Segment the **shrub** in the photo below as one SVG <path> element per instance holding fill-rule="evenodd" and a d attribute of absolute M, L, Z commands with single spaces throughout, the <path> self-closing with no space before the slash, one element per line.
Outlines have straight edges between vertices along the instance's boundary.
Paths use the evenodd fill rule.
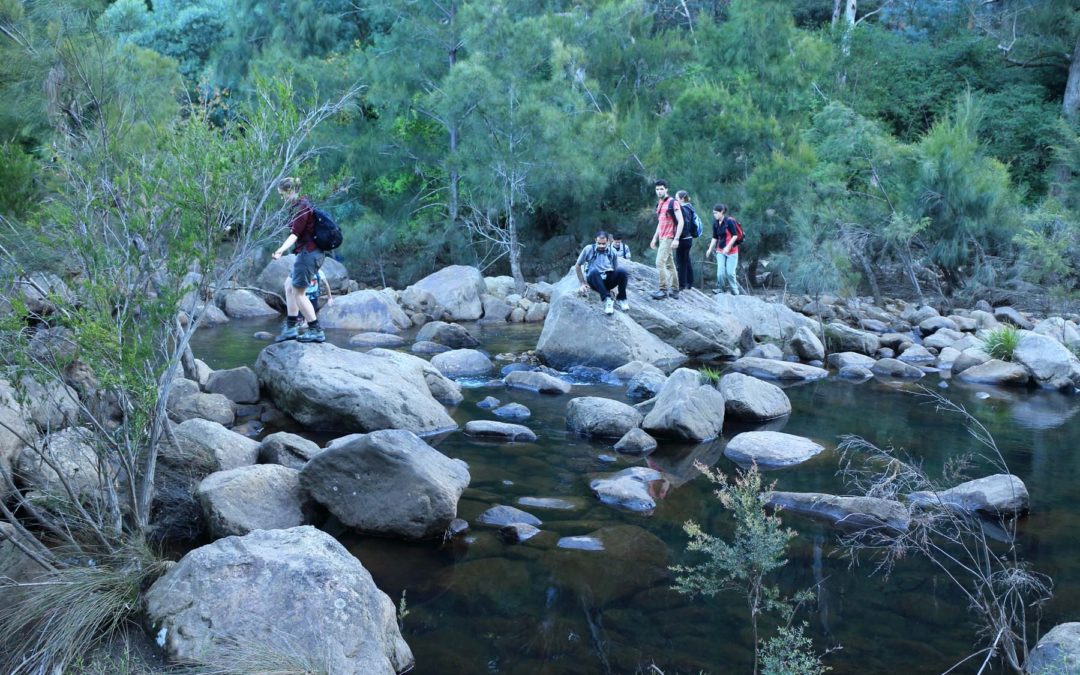
<path fill-rule="evenodd" d="M 986 351 L 992 358 L 1004 361 L 1012 361 L 1013 353 L 1017 346 L 1019 341 L 1019 334 L 1015 327 L 1009 326 L 1001 326 L 1001 327 L 991 330 L 985 339 Z"/>
<path fill-rule="evenodd" d="M 722 375 L 721 371 L 707 366 L 704 366 L 699 369 L 699 373 L 702 383 L 714 385 L 718 384 Z"/>

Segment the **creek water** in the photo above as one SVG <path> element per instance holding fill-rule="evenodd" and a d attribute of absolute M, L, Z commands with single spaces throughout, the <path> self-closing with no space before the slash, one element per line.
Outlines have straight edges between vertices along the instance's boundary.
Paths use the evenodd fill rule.
<path fill-rule="evenodd" d="M 464 381 L 464 401 L 451 412 L 458 423 L 495 417 L 475 404 L 486 395 L 527 406 L 533 415 L 523 422 L 539 436 L 534 443 L 501 443 L 473 440 L 459 431 L 430 442 L 446 455 L 467 461 L 473 480 L 460 501 L 459 515 L 474 524 L 471 532 L 448 543 L 408 543 L 364 536 L 327 526 L 364 565 L 395 603 L 405 593 L 407 609 L 403 633 L 416 655 L 416 674 L 471 673 L 546 674 L 638 673 L 749 673 L 752 667 L 753 641 L 745 599 L 735 592 L 693 599 L 673 592 L 669 565 L 697 561 L 686 554 L 682 524 L 691 518 L 716 535 L 727 536 L 734 526 L 694 462 L 712 465 L 730 474 L 737 468 L 721 454 L 727 439 L 748 428 L 725 424 L 725 438 L 698 445 L 663 445 L 647 460 L 617 455 L 609 442 L 584 440 L 565 431 L 564 410 L 571 397 L 593 395 L 625 400 L 624 387 L 578 382 L 569 396 L 546 396 Z M 787 592 L 818 586 L 817 598 L 799 613 L 819 649 L 840 646 L 824 658 L 834 673 L 941 673 L 976 649 L 976 628 L 960 594 L 926 562 L 914 556 L 900 561 L 888 579 L 874 573 L 873 559 L 854 565 L 842 555 L 834 530 L 788 513 L 783 519 L 799 532 L 775 581 Z M 1080 396 L 947 383 L 932 374 L 921 382 L 965 407 L 992 432 L 1012 472 L 1024 479 L 1031 495 L 1031 511 L 1018 525 L 1022 553 L 1035 569 L 1054 578 L 1054 597 L 1045 610 L 1042 632 L 1059 622 L 1079 620 L 1080 594 Z M 845 493 L 835 449 L 841 435 L 856 434 L 879 445 L 902 448 L 935 475 L 949 458 L 979 448 L 959 417 L 939 412 L 909 383 L 875 380 L 856 385 L 833 379 L 787 388 L 794 412 L 766 428 L 813 438 L 827 449 L 807 464 L 768 473 L 779 490 Z M 666 473 L 669 484 L 649 517 L 599 504 L 588 489 L 590 476 L 646 463 Z M 198 332 L 192 344 L 195 354 L 216 369 L 253 364 L 265 343 L 250 337 L 255 330 L 276 331 L 278 323 L 237 322 Z M 475 517 L 492 504 L 515 505 L 543 519 L 542 533 L 522 544 L 503 544 L 494 530 L 475 525 Z M 468 326 L 490 354 L 534 348 L 539 326 L 500 324 Z M 559 538 L 599 532 L 605 551 L 566 550 L 555 545 Z M 565 510 L 522 506 L 519 499 L 550 496 L 567 502 Z M 347 348 L 348 332 L 326 331 L 331 342 Z M 971 468 L 971 478 L 996 472 L 985 463 Z M 977 672 L 981 658 L 964 664 L 954 672 Z"/>

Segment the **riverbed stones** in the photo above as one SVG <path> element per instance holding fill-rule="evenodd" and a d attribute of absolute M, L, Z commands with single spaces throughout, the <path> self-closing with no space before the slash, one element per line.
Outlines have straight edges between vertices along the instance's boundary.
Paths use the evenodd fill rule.
<path fill-rule="evenodd" d="M 318 316 L 320 324 L 324 328 L 366 332 L 398 333 L 411 326 L 411 320 L 389 294 L 381 291 L 369 290 L 360 290 L 349 294 L 335 297 L 333 303 L 321 309 Z"/>
<path fill-rule="evenodd" d="M 482 297 L 487 291 L 483 276 L 477 268 L 463 265 L 451 265 L 429 275 L 409 287 L 431 293 L 438 305 L 442 306 L 453 321 L 474 321 L 483 317 L 483 308 Z"/>
<path fill-rule="evenodd" d="M 226 315 L 233 319 L 243 319 L 264 318 L 278 315 L 278 311 L 265 302 L 260 296 L 247 289 L 237 289 L 225 293 L 223 300 L 223 309 Z M 283 291 L 279 287 L 279 293 Z"/>
<path fill-rule="evenodd" d="M 405 429 L 422 435 L 433 434 L 456 428 L 456 424 L 437 399 L 460 401 L 460 389 L 426 361 L 403 353 L 377 349 L 364 353 L 342 349 L 329 344 L 305 344 L 292 341 L 264 347 L 255 365 L 260 383 L 278 408 L 308 427 L 331 430 L 340 429 L 371 431 L 382 429 Z"/>
<path fill-rule="evenodd" d="M 556 395 L 569 393 L 572 388 L 571 384 L 561 379 L 540 371 L 516 371 L 508 374 L 503 381 L 509 388 L 517 388 L 544 394 Z"/>
<path fill-rule="evenodd" d="M 301 469 L 312 458 L 323 450 L 315 443 L 298 435 L 287 432 L 276 432 L 263 438 L 257 449 L 258 461 L 264 464 L 276 464 L 297 470 Z"/>
<path fill-rule="evenodd" d="M 952 375 L 956 375 L 969 369 L 974 366 L 985 363 L 991 359 L 990 355 L 979 348 L 969 348 L 961 352 L 952 363 L 951 370 Z"/>
<path fill-rule="evenodd" d="M 258 456 L 259 442 L 234 432 L 215 422 L 199 419 L 192 419 L 175 426 L 172 433 L 176 443 L 165 442 L 160 446 L 159 454 L 161 461 L 176 468 L 194 472 L 198 475 L 204 476 L 210 473 L 255 464 Z"/>
<path fill-rule="evenodd" d="M 514 402 L 496 408 L 492 411 L 496 416 L 508 419 L 528 419 L 531 415 L 531 411 L 524 405 Z"/>
<path fill-rule="evenodd" d="M 116 472 L 97 452 L 92 432 L 88 429 L 79 427 L 69 427 L 48 435 L 32 447 L 26 447 L 18 454 L 14 468 L 15 480 L 33 491 L 33 496 L 59 502 L 73 509 L 72 500 L 84 501 L 104 507 L 107 488 L 117 488 Z"/>
<path fill-rule="evenodd" d="M 576 433 L 589 437 L 614 438 L 622 437 L 630 431 L 640 426 L 643 418 L 639 411 L 622 402 L 600 397 L 580 397 L 573 399 L 568 403 L 566 413 L 566 423 L 568 428 Z"/>
<path fill-rule="evenodd" d="M 218 393 L 202 393 L 197 382 L 183 378 L 176 378 L 173 383 L 168 399 L 166 408 L 170 419 L 180 423 L 194 419 L 205 419 L 224 425 L 231 425 L 235 420 L 235 405 L 225 396 Z"/>
<path fill-rule="evenodd" d="M 776 385 L 739 373 L 729 373 L 720 378 L 719 389 L 725 402 L 725 415 L 733 420 L 756 422 L 770 420 L 790 414 L 792 407 L 787 395 Z"/>
<path fill-rule="evenodd" d="M 647 467 L 635 466 L 623 470 L 616 473 L 597 477 L 590 482 L 590 488 L 596 497 L 604 504 L 637 513 L 650 514 L 656 508 L 656 502 L 650 490 L 650 486 L 663 480 L 663 475 L 658 471 Z"/>
<path fill-rule="evenodd" d="M 424 325 L 416 335 L 416 343 L 428 341 L 443 345 L 452 349 L 476 348 L 480 343 L 468 330 L 459 324 L 440 321 L 432 321 Z"/>
<path fill-rule="evenodd" d="M 862 532 L 882 530 L 891 535 L 904 533 L 909 529 L 911 516 L 906 506 L 897 501 L 861 496 L 840 496 L 828 494 L 774 491 L 767 494 L 767 505 L 826 522 L 846 532 Z"/>
<path fill-rule="evenodd" d="M 868 368 L 861 366 L 847 366 L 838 370 L 837 377 L 853 382 L 864 382 L 873 378 L 873 372 Z"/>
<path fill-rule="evenodd" d="M 482 352 L 474 349 L 456 349 L 433 356 L 430 363 L 449 378 L 472 377 L 488 374 L 493 370 L 494 366 L 488 356 Z"/>
<path fill-rule="evenodd" d="M 876 361 L 873 357 L 854 352 L 838 352 L 829 354 L 827 362 L 829 366 L 838 370 L 851 366 L 858 366 L 870 369 Z"/>
<path fill-rule="evenodd" d="M 903 362 L 913 364 L 925 364 L 934 362 L 935 356 L 928 351 L 923 345 L 911 345 L 904 350 L 897 359 Z"/>
<path fill-rule="evenodd" d="M 1080 387 L 1080 360 L 1061 342 L 1047 336 L 1035 333 L 1027 333 L 1021 337 L 1013 353 L 1014 362 L 1026 367 L 1035 383 L 1044 388 L 1051 389 L 1066 389 L 1071 391 L 1073 387 Z"/>
<path fill-rule="evenodd" d="M 924 347 L 940 350 L 952 346 L 961 340 L 965 338 L 964 334 L 958 331 L 943 328 L 923 340 Z"/>
<path fill-rule="evenodd" d="M 1025 386 L 1030 380 L 1030 376 L 1026 368 L 1016 363 L 1011 363 L 995 359 L 991 359 L 983 363 L 965 369 L 957 376 L 959 380 L 970 383 L 1010 386 Z"/>
<path fill-rule="evenodd" d="M 700 442 L 719 436 L 723 425 L 725 405 L 724 397 L 714 387 L 702 384 L 700 374 L 695 370 L 680 368 L 670 376 L 657 396 L 651 411 L 645 417 L 642 427 L 653 436 Z"/>
<path fill-rule="evenodd" d="M 198 484 L 196 494 L 202 508 L 205 520 L 213 536 L 218 538 L 233 535 L 243 535 L 255 530 L 284 529 L 308 524 L 311 513 L 308 497 L 302 491 L 299 484 L 299 471 L 276 464 L 263 464 L 242 467 L 210 474 Z"/>
<path fill-rule="evenodd" d="M 932 334 L 942 329 L 949 329 L 953 331 L 959 331 L 959 328 L 955 321 L 947 317 L 935 316 L 923 320 L 917 324 L 921 333 L 924 337 Z"/>
<path fill-rule="evenodd" d="M 1075 675 L 1080 672 L 1080 622 L 1070 622 L 1057 625 L 1045 634 L 1030 653 L 1024 665 L 1026 675 Z"/>
<path fill-rule="evenodd" d="M 642 591 L 656 586 L 670 578 L 668 547 L 662 540 L 644 528 L 633 525 L 613 525 L 594 530 L 579 537 L 562 539 L 550 556 L 556 584 L 571 589 L 578 596 L 591 598 L 594 606 L 603 607 L 620 600 L 632 597 Z"/>
<path fill-rule="evenodd" d="M 800 381 L 811 381 L 826 378 L 828 374 L 827 370 L 806 364 L 748 357 L 743 357 L 731 364 L 728 370 L 760 378 L 793 382 Z"/>
<path fill-rule="evenodd" d="M 915 366 L 893 358 L 883 358 L 874 363 L 870 369 L 874 374 L 883 377 L 888 377 L 910 379 L 919 379 L 924 376 L 924 372 Z"/>
<path fill-rule="evenodd" d="M 533 526 L 538 526 L 542 524 L 541 520 L 535 516 L 518 508 L 506 505 L 496 505 L 486 510 L 477 517 L 476 522 L 482 524 L 494 527 L 501 527 L 515 523 L 521 523 Z"/>
<path fill-rule="evenodd" d="M 1021 479 L 1011 474 L 996 474 L 966 482 L 938 493 L 923 491 L 911 493 L 908 497 L 910 503 L 916 506 L 929 506 L 940 505 L 966 512 L 995 517 L 1012 517 L 1028 510 L 1029 502 L 1029 494 L 1025 485 Z"/>
<path fill-rule="evenodd" d="M 328 672 L 346 675 L 394 675 L 410 668 L 415 661 L 399 630 L 393 602 L 378 588 L 360 561 L 329 535 L 309 526 L 281 530 L 257 530 L 242 537 L 228 537 L 189 552 L 147 591 L 145 607 L 152 631 L 161 638 L 168 658 L 174 661 L 216 663 L 215 654 L 234 643 L 261 655 L 291 656 L 298 661 L 317 663 Z M 289 637 L 284 645 L 281 636 Z"/>
<path fill-rule="evenodd" d="M 626 393 L 629 398 L 637 400 L 643 400 L 656 396 L 662 388 L 667 379 L 667 375 L 657 367 L 650 364 L 643 364 L 642 368 L 628 381 Z"/>
<path fill-rule="evenodd" d="M 739 323 L 750 328 L 755 339 L 760 340 L 766 339 L 780 341 L 791 338 L 800 327 L 806 327 L 815 332 L 818 326 L 817 322 L 794 311 L 782 303 L 772 303 L 751 295 L 730 295 L 722 294 L 715 296 L 713 301 L 720 312 L 734 316 Z"/>
<path fill-rule="evenodd" d="M 221 394 L 235 403 L 255 403 L 259 401 L 260 393 L 257 377 L 254 372 L 248 366 L 241 366 L 236 368 L 212 371 L 208 376 L 204 389 L 211 394 Z"/>
<path fill-rule="evenodd" d="M 754 463 L 763 468 L 778 468 L 796 465 L 808 460 L 825 450 L 822 446 L 809 439 L 781 432 L 767 431 L 751 431 L 738 434 L 728 442 L 723 454 L 736 463 L 748 465 Z"/>
<path fill-rule="evenodd" d="M 1002 323 L 1007 323 L 1021 329 L 1030 330 L 1034 327 L 1032 323 L 1018 311 L 1011 307 L 1005 306 L 995 308 L 993 312 L 994 319 Z"/>
<path fill-rule="evenodd" d="M 470 481 L 470 474 L 464 462 L 446 457 L 409 431 L 393 429 L 372 432 L 353 440 L 335 445 L 312 458 L 300 473 L 301 485 L 345 525 L 367 533 L 395 536 L 416 540 L 442 536 L 451 521 L 456 517 L 458 500 Z"/>
<path fill-rule="evenodd" d="M 511 441 L 537 441 L 537 435 L 530 429 L 522 425 L 488 420 L 474 420 L 466 423 L 464 430 L 467 435 L 476 437 L 493 438 Z"/>
<path fill-rule="evenodd" d="M 386 333 L 372 332 L 362 332 L 351 336 L 348 342 L 350 346 L 362 348 L 386 348 L 391 349 L 400 347 L 405 344 L 405 339 L 398 335 Z"/>
<path fill-rule="evenodd" d="M 853 328 L 837 322 L 833 322 L 826 325 L 824 329 L 826 342 L 833 350 L 841 352 L 854 352 L 866 355 L 873 355 L 880 346 L 880 340 L 875 334 Z"/>
<path fill-rule="evenodd" d="M 824 346 L 821 341 L 811 328 L 807 326 L 800 326 L 795 332 L 791 339 L 791 346 L 793 351 L 800 360 L 805 362 L 810 361 L 823 361 L 826 356 Z"/>
<path fill-rule="evenodd" d="M 1054 339 L 1068 347 L 1074 349 L 1080 346 L 1080 331 L 1075 324 L 1060 317 L 1051 317 L 1039 322 L 1031 331 Z"/>
<path fill-rule="evenodd" d="M 657 447 L 657 441 L 653 438 L 641 428 L 635 427 L 626 432 L 614 445 L 614 449 L 619 453 L 631 455 L 646 455 L 652 453 Z"/>
<path fill-rule="evenodd" d="M 575 365 L 585 365 L 613 369 L 636 360 L 659 365 L 681 363 L 686 359 L 679 351 L 651 333 L 624 312 L 618 311 L 611 315 L 605 315 L 599 302 L 589 302 L 573 293 L 564 293 L 553 300 L 536 347 L 537 354 L 550 366 L 564 370 Z"/>

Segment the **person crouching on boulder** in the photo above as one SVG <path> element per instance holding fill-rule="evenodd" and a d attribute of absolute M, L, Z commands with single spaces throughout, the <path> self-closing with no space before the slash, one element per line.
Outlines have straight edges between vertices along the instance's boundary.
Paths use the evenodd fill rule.
<path fill-rule="evenodd" d="M 629 311 L 626 290 L 628 280 L 627 271 L 618 268 L 618 254 L 610 247 L 608 234 L 603 230 L 596 234 L 595 243 L 585 246 L 575 264 L 576 274 L 581 285 L 578 292 L 585 295 L 590 287 L 598 293 L 603 301 L 605 314 L 614 314 L 614 302 L 610 292 L 614 288 L 618 289 L 617 297 L 620 309 Z"/>
<path fill-rule="evenodd" d="M 289 225 L 290 234 L 283 244 L 271 255 L 276 261 L 292 246 L 296 257 L 286 290 L 287 319 L 284 329 L 276 338 L 277 342 L 294 339 L 303 342 L 325 342 L 325 335 L 317 320 L 315 309 L 306 294 L 311 278 L 316 277 L 325 256 L 315 243 L 315 219 L 311 202 L 299 194 L 299 178 L 288 177 L 281 180 L 278 186 L 279 193 L 289 206 L 291 214 Z M 301 333 L 297 325 L 301 314 L 307 323 L 307 329 Z"/>

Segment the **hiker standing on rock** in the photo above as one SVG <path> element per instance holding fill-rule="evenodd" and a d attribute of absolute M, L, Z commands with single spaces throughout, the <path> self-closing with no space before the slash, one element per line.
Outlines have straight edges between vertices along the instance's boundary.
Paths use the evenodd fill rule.
<path fill-rule="evenodd" d="M 306 294 L 311 279 L 318 275 L 324 256 L 314 241 L 316 219 L 311 202 L 299 194 L 299 178 L 285 177 L 278 185 L 279 194 L 288 204 L 291 214 L 289 225 L 290 234 L 283 244 L 271 255 L 277 261 L 291 246 L 296 256 L 291 275 L 285 284 L 287 312 L 286 326 L 276 338 L 277 342 L 293 339 L 303 342 L 325 342 L 325 335 L 317 320 L 315 309 Z M 297 327 L 301 314 L 307 323 L 307 329 L 301 333 Z"/>
<path fill-rule="evenodd" d="M 740 295 L 741 291 L 737 281 L 736 272 L 738 261 L 738 244 L 742 241 L 743 235 L 741 226 L 737 220 L 728 215 L 728 208 L 726 204 L 719 203 L 713 206 L 713 235 L 706 253 L 707 258 L 715 249 L 717 254 L 717 286 L 714 293 L 724 293 L 726 285 L 733 295 Z"/>
<path fill-rule="evenodd" d="M 658 200 L 656 211 L 658 223 L 649 248 L 657 250 L 656 263 L 659 279 L 659 289 L 650 296 L 654 299 L 662 299 L 668 297 L 669 291 L 672 298 L 679 298 L 678 280 L 672 251 L 678 248 L 684 225 L 682 210 L 675 199 L 669 196 L 666 181 L 658 180 L 655 184 L 655 190 Z"/>
<path fill-rule="evenodd" d="M 675 251 L 674 260 L 677 271 L 679 291 L 688 291 L 693 287 L 694 275 L 691 260 L 691 251 L 693 243 L 693 238 L 702 234 L 696 226 L 700 221 L 690 200 L 689 194 L 684 190 L 679 190 L 676 195 L 682 214 L 683 224 L 682 233 Z"/>
<path fill-rule="evenodd" d="M 587 294 L 589 286 L 599 294 L 604 303 L 604 312 L 609 315 L 614 313 L 614 302 L 609 291 L 617 287 L 619 307 L 624 311 L 629 310 L 626 291 L 628 276 L 626 270 L 618 268 L 619 255 L 610 247 L 606 231 L 599 231 L 596 235 L 595 242 L 583 248 L 575 264 L 575 270 L 580 284 L 579 293 Z"/>

